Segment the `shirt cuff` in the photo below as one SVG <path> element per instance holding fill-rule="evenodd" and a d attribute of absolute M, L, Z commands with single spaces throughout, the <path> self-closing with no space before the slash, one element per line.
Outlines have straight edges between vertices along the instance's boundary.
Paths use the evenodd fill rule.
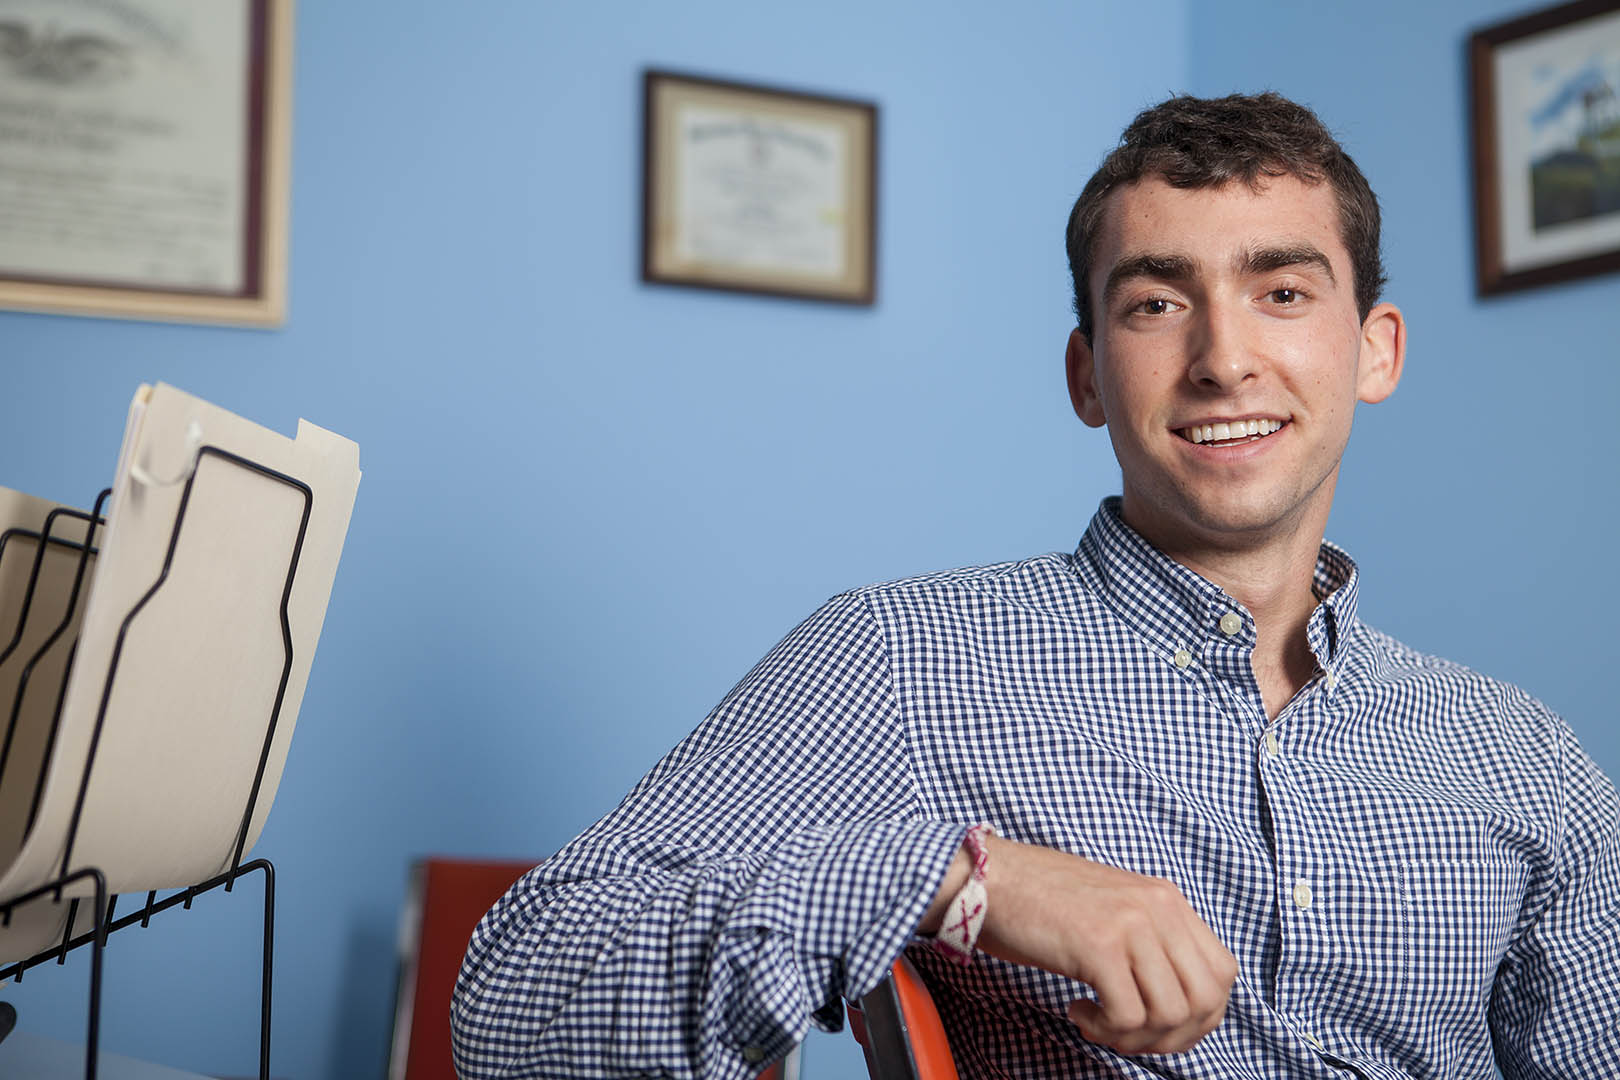
<path fill-rule="evenodd" d="M 822 1030 L 837 1031 L 843 1026 L 842 999 L 858 999 L 886 977 L 933 899 L 967 830 L 966 826 L 935 821 L 866 822 L 802 832 L 773 858 L 760 880 L 723 929 L 724 966 L 714 974 L 733 984 L 724 996 L 730 1003 L 726 1040 L 748 1061 L 778 1059 L 803 1038 L 812 1019 Z"/>

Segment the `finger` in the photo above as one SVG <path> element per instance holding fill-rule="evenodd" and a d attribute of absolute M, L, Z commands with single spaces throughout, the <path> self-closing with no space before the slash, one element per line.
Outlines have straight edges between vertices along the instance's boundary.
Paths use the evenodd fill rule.
<path fill-rule="evenodd" d="M 1155 935 L 1135 942 L 1132 952 L 1132 969 L 1146 1015 L 1133 1031 L 1122 1029 L 1116 1048 L 1126 1053 L 1138 1053 L 1161 1044 L 1171 1034 L 1187 1027 L 1193 1016 L 1183 984 L 1183 976 L 1173 961 L 1165 941 Z M 1105 1018 L 1115 1020 L 1104 1000 Z"/>
<path fill-rule="evenodd" d="M 1185 996 L 1177 976 L 1156 933 L 1126 943 L 1126 952 L 1103 966 L 1088 980 L 1097 991 L 1098 1001 L 1077 1001 L 1069 1007 L 1069 1015 L 1087 1039 L 1132 1055 L 1157 1042 L 1167 1031 L 1185 1022 Z"/>
<path fill-rule="evenodd" d="M 1173 1053 L 1189 1049 L 1218 1026 L 1224 1018 L 1232 984 L 1236 974 L 1236 962 L 1209 929 L 1189 908 L 1185 922 L 1171 925 L 1165 936 L 1166 953 L 1180 983 L 1186 1007 L 1181 1023 L 1166 1027 L 1150 1023 L 1150 1030 L 1157 1027 L 1158 1035 L 1147 1042 L 1135 1044 L 1138 1052 Z M 1176 1019 L 1173 1010 L 1178 1006 L 1171 998 L 1155 998 L 1149 995 L 1149 1012 L 1158 1011 L 1156 1018 L 1161 1024 Z"/>
<path fill-rule="evenodd" d="M 1117 1048 L 1117 1042 L 1125 1033 L 1138 1031 L 1147 1020 L 1148 1010 L 1142 999 L 1129 955 L 1121 950 L 1114 958 L 1086 976 L 1086 980 L 1097 993 L 1097 1001 L 1083 1000 L 1072 1003 L 1068 1012 L 1088 1040 Z"/>
<path fill-rule="evenodd" d="M 1200 989 L 1199 994 L 1210 992 L 1213 996 L 1213 1008 L 1203 1001 L 1199 1002 L 1204 1011 L 1210 1014 L 1205 1031 L 1213 1030 L 1222 1020 L 1239 972 L 1237 960 L 1214 933 L 1201 924 L 1200 928 L 1203 932 L 1195 936 L 1210 982 L 1207 990 Z"/>
<path fill-rule="evenodd" d="M 1237 977 L 1239 970 L 1236 958 L 1211 931 L 1200 937 L 1200 945 L 1209 969 L 1217 981 L 1228 994 Z"/>
<path fill-rule="evenodd" d="M 1103 1018 L 1101 1005 L 1096 1001 L 1088 999 L 1078 999 L 1070 1003 L 1067 1010 L 1068 1017 L 1076 1026 L 1085 1040 L 1102 1045 L 1111 1045 L 1116 1033 L 1111 1030 Z"/>
<path fill-rule="evenodd" d="M 1173 935 L 1168 945 L 1170 956 L 1181 982 L 1188 1007 L 1188 1018 L 1183 1027 L 1193 1041 L 1214 1028 L 1223 1016 L 1231 985 L 1233 969 L 1221 959 L 1226 950 L 1200 923 L 1192 933 Z"/>

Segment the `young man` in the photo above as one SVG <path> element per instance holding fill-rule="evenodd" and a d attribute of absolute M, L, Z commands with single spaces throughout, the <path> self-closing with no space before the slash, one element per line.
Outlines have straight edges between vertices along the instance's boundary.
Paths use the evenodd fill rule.
<path fill-rule="evenodd" d="M 1123 495 L 1101 506 L 1076 551 L 874 586 L 835 597 L 771 652 L 614 812 L 520 882 L 484 919 L 470 945 L 454 1005 L 457 1063 L 464 1077 L 749 1076 L 876 983 L 906 946 L 932 986 L 964 1077 L 1468 1077 L 1620 1077 L 1620 797 L 1558 718 L 1517 689 L 1404 647 L 1358 620 L 1356 566 L 1322 537 L 1355 406 L 1393 392 L 1405 357 L 1402 313 L 1377 299 L 1382 282 L 1376 201 L 1359 171 L 1309 110 L 1272 96 L 1173 100 L 1141 114 L 1078 198 L 1067 232 L 1078 322 L 1066 348 L 1070 397 L 1083 422 L 1107 427 L 1123 473 Z"/>

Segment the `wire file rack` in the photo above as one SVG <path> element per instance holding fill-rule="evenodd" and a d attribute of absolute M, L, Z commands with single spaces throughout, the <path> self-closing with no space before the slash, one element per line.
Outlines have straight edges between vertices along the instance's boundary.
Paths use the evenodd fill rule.
<path fill-rule="evenodd" d="M 68 904 L 60 941 L 22 960 L 0 966 L 0 979 L 21 982 L 27 971 L 46 964 L 63 965 L 69 953 L 88 946 L 90 957 L 84 1080 L 96 1080 L 102 997 L 102 969 L 109 935 L 132 926 L 146 927 L 155 915 L 175 908 L 190 909 L 196 898 L 220 888 L 229 893 L 242 877 L 263 872 L 262 951 L 259 1058 L 259 1080 L 269 1080 L 275 896 L 275 869 L 268 859 L 243 860 L 293 665 L 293 639 L 288 608 L 313 505 L 313 490 L 301 480 L 219 447 L 198 446 L 178 504 L 160 573 L 120 620 L 78 786 L 65 844 L 53 878 L 28 891 L 0 901 L 0 928 L 10 927 L 18 912 L 37 906 Z M 215 877 L 172 890 L 151 890 L 122 916 L 116 912 L 123 897 L 109 893 L 107 875 L 97 866 L 74 866 L 72 858 L 93 770 L 118 768 L 118 762 L 97 757 L 127 634 L 169 578 L 199 473 L 198 465 L 207 457 L 291 487 L 302 496 L 302 515 L 288 559 L 279 610 L 284 659 L 273 707 L 262 721 L 265 730 L 257 769 L 245 801 L 228 867 Z M 46 551 L 77 554 L 66 614 L 23 664 L 0 746 L 0 786 L 15 764 L 19 719 L 30 680 L 52 649 L 67 648 L 67 661 L 55 695 L 51 721 L 34 784 L 24 834 L 33 828 L 49 774 L 78 641 L 67 642 L 74 614 L 87 600 L 91 557 L 98 555 L 98 530 L 104 530 L 110 489 L 100 492 L 90 513 L 64 508 L 52 509 L 39 532 L 15 527 L 0 534 L 0 565 L 34 552 L 19 612 L 9 643 L 0 649 L 0 664 L 16 655 L 30 617 L 42 617 L 35 602 Z M 242 723 L 250 718 L 218 717 L 219 723 Z"/>

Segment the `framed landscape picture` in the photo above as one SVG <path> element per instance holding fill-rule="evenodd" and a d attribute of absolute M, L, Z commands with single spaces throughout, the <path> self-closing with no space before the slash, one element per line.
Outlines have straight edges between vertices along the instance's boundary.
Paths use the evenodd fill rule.
<path fill-rule="evenodd" d="M 645 72 L 642 277 L 645 281 L 870 305 L 875 295 L 877 108 L 872 103 L 661 71 Z"/>
<path fill-rule="evenodd" d="M 1581 0 L 1482 29 L 1470 37 L 1475 197 L 1477 283 L 1480 294 L 1498 293 L 1620 269 L 1620 0 Z"/>

